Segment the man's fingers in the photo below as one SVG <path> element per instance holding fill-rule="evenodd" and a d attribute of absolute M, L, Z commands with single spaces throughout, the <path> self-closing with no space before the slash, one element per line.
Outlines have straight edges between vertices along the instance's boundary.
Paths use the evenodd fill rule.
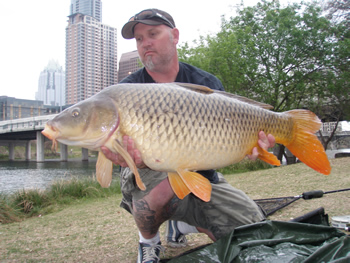
<path fill-rule="evenodd" d="M 114 153 L 110 151 L 107 147 L 103 146 L 101 148 L 102 153 L 106 156 L 107 159 L 111 160 L 114 164 L 119 165 L 123 167 L 126 167 L 127 165 L 123 157 L 119 154 Z"/>
<path fill-rule="evenodd" d="M 271 148 L 275 146 L 276 140 L 275 142 L 275 137 L 273 135 L 269 134 L 268 135 L 267 137 L 270 145 L 269 148 Z"/>
<path fill-rule="evenodd" d="M 134 153 L 134 159 L 136 166 L 142 163 L 142 160 L 140 152 L 137 150 L 135 150 Z"/>
<path fill-rule="evenodd" d="M 249 159 L 255 161 L 258 157 L 259 153 L 258 152 L 257 147 L 254 147 L 252 150 L 252 154 L 246 156 L 249 158 Z"/>
<path fill-rule="evenodd" d="M 258 135 L 258 146 L 267 151 L 270 148 L 274 147 L 275 143 L 275 137 L 270 134 L 266 135 L 263 131 L 260 131 Z M 252 150 L 252 154 L 246 156 L 251 160 L 253 160 L 253 161 L 257 159 L 259 155 L 257 148 L 258 147 L 254 147 Z"/>
<path fill-rule="evenodd" d="M 134 159 L 135 163 L 138 168 L 145 168 L 147 167 L 143 161 L 142 158 L 141 153 L 136 149 L 135 148 L 134 155 Z"/>
<path fill-rule="evenodd" d="M 123 147 L 129 154 L 131 158 L 135 163 L 138 168 L 143 168 L 147 167 L 143 162 L 141 155 L 141 154 L 138 149 L 135 148 L 135 144 L 132 138 L 128 136 L 123 136 L 122 141 L 123 139 Z M 123 167 L 127 167 L 128 165 L 125 160 L 120 154 L 111 152 L 107 147 L 103 146 L 102 145 L 101 150 L 108 159 L 109 159 L 115 164 L 119 165 Z"/>
<path fill-rule="evenodd" d="M 126 142 L 125 146 L 127 151 L 130 155 L 133 160 L 135 159 L 134 152 L 135 154 L 135 149 L 134 142 L 131 137 L 127 136 L 123 136 L 128 138 L 126 138 Z"/>
<path fill-rule="evenodd" d="M 270 134 L 266 135 L 263 131 L 260 131 L 259 134 L 259 138 L 258 143 L 261 148 L 267 151 L 268 149 L 274 147 L 275 143 L 275 137 Z"/>
<path fill-rule="evenodd" d="M 105 158 L 112 159 L 113 157 L 111 152 L 107 147 L 103 146 L 101 148 L 102 153 L 107 157 Z"/>

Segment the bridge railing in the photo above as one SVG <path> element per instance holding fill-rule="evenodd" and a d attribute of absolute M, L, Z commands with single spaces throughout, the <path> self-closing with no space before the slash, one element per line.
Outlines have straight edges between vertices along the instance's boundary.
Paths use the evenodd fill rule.
<path fill-rule="evenodd" d="M 0 133 L 21 132 L 19 131 L 37 130 L 44 129 L 46 122 L 51 119 L 55 117 L 57 114 L 53 114 L 51 115 L 47 115 L 31 117 L 18 119 L 2 121 L 0 121 Z"/>

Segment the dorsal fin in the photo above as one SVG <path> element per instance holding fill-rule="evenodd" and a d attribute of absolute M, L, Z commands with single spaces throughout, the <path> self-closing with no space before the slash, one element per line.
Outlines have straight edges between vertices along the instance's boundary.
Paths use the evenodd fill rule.
<path fill-rule="evenodd" d="M 264 109 L 273 109 L 273 106 L 250 99 L 245 97 L 219 90 L 214 90 L 206 86 L 188 83 L 174 83 L 184 88 L 190 89 L 190 90 L 204 94 L 211 94 L 213 93 L 222 95 L 231 98 L 256 106 L 260 107 Z"/>
<path fill-rule="evenodd" d="M 201 85 L 194 84 L 188 83 L 179 83 L 177 82 L 173 84 L 175 84 L 184 88 L 190 89 L 190 90 L 204 94 L 210 94 L 214 93 L 214 90 L 209 88 L 209 87 Z"/>
<path fill-rule="evenodd" d="M 214 93 L 223 95 L 240 101 L 243 102 L 247 103 L 251 105 L 257 106 L 264 109 L 271 109 L 275 108 L 271 105 L 256 101 L 252 99 L 249 99 L 249 98 L 234 94 L 218 90 L 214 90 L 213 89 Z"/>

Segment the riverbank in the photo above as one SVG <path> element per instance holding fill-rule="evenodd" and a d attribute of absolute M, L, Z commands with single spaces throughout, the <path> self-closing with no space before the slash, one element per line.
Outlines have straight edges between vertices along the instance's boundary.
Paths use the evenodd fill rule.
<path fill-rule="evenodd" d="M 138 232 L 132 216 L 119 207 L 121 197 L 120 193 L 102 198 L 79 199 L 57 211 L 46 215 L 41 215 L 19 222 L 0 225 L 0 262 L 6 262 L 111 262 L 135 262 L 137 257 Z M 339 189 L 350 188 L 350 158 L 331 159 L 332 172 L 330 176 L 321 175 L 301 163 L 271 169 L 225 176 L 232 185 L 244 191 L 253 199 L 292 196 L 298 195 L 306 191 L 317 190 L 329 191 Z M 323 206 L 330 217 L 344 215 L 348 215 L 350 211 L 350 192 L 340 192 L 326 195 L 318 199 L 297 201 L 273 215 L 269 219 L 286 221 Z M 189 242 L 190 246 L 184 249 L 173 249 L 166 247 L 165 253 L 161 258 L 169 258 L 200 245 L 210 242 L 203 234 L 189 235 Z M 165 245 L 163 236 L 164 230 L 162 227 L 162 240 Z"/>

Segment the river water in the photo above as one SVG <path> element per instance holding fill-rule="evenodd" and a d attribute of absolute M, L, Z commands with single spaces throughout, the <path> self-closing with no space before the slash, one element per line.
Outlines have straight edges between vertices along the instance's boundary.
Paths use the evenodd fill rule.
<path fill-rule="evenodd" d="M 90 177 L 95 176 L 95 170 L 96 160 L 83 161 L 79 160 L 70 160 L 67 162 L 62 162 L 55 160 L 57 161 L 46 161 L 42 163 L 38 163 L 34 161 L 0 161 L 0 193 L 4 193 L 8 194 L 24 189 L 45 189 L 50 186 L 53 182 L 61 180 L 67 180 L 73 178 Z M 114 166 L 114 175 L 117 171 L 118 167 Z"/>

